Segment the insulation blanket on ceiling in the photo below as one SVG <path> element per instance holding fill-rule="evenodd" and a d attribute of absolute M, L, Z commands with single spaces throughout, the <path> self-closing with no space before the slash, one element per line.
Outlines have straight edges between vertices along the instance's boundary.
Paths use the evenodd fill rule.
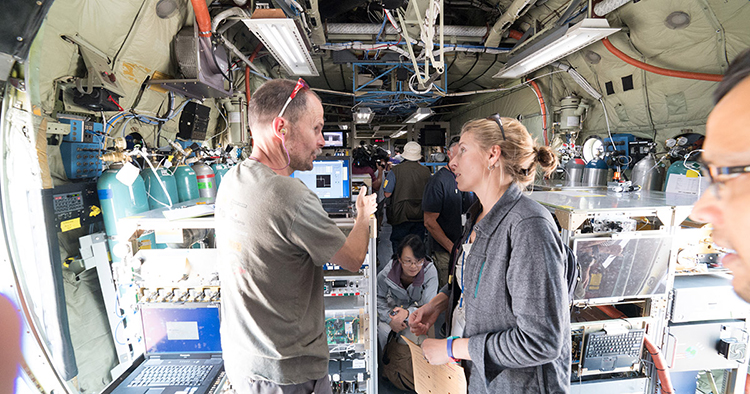
<path fill-rule="evenodd" d="M 113 60 L 113 70 L 125 95 L 120 100 L 120 105 L 126 109 L 132 106 L 145 79 L 156 71 L 166 74 L 170 74 L 170 44 L 175 33 L 182 27 L 187 16 L 188 3 L 179 2 L 180 11 L 166 19 L 160 19 L 153 10 L 158 0 L 130 1 L 115 1 L 57 0 L 52 7 L 32 49 L 29 61 L 32 66 L 32 93 L 35 103 L 39 103 L 44 113 L 51 114 L 54 103 L 54 82 L 72 77 L 83 77 L 86 73 L 83 61 L 78 52 L 78 46 L 62 39 L 62 35 L 79 36 Z M 154 116 L 165 114 L 167 107 L 167 94 L 146 88 L 137 107 L 138 113 Z M 176 132 L 176 119 L 165 124 L 164 131 L 170 133 Z M 152 133 L 150 126 L 143 136 Z M 177 105 L 183 100 L 178 98 Z"/>
<path fill-rule="evenodd" d="M 634 59 L 665 69 L 723 75 L 731 59 L 750 45 L 750 32 L 745 21 L 750 20 L 750 4 L 746 1 L 693 0 L 689 1 L 645 1 L 629 3 L 606 16 L 611 26 L 625 28 L 609 38 L 614 46 Z M 669 77 L 648 72 L 626 63 L 609 52 L 600 41 L 562 59 L 563 63 L 572 65 L 595 89 L 602 93 L 612 133 L 631 133 L 637 136 L 651 138 L 656 129 L 658 143 L 683 132 L 704 132 L 706 119 L 713 106 L 712 94 L 716 87 L 716 82 Z M 604 137 L 607 133 L 607 126 L 601 104 L 595 101 L 563 71 L 538 80 L 550 109 L 572 92 L 593 104 L 584 123 L 584 129 L 579 142 L 592 133 Z M 535 99 L 528 100 L 529 91 L 522 89 L 496 96 L 495 100 L 488 102 L 485 96 L 475 96 L 470 109 L 458 110 L 451 120 L 452 128 L 456 129 L 467 120 L 500 111 L 506 117 L 539 112 L 539 106 Z M 678 10 L 690 15 L 689 27 L 671 30 L 665 23 L 668 15 Z M 591 50 L 601 57 L 599 63 L 588 62 L 583 55 Z M 474 62 L 456 61 L 461 72 L 468 72 Z M 550 66 L 533 73 L 537 76 L 554 71 Z M 626 91 L 622 80 L 632 78 L 632 89 Z M 509 80 L 496 80 L 497 84 L 509 85 Z M 611 83 L 612 93 L 607 94 L 606 83 Z M 557 2 L 549 1 L 548 7 L 555 8 Z M 529 13 L 541 15 L 538 7 Z M 485 76 L 476 81 L 486 85 Z M 462 78 L 457 73 L 453 78 Z"/>

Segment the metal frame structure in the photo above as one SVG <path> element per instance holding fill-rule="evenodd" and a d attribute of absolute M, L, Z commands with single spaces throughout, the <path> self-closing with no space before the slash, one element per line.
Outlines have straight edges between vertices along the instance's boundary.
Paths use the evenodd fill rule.
<path fill-rule="evenodd" d="M 561 234 L 564 242 L 570 246 L 575 239 L 591 238 L 597 234 L 581 234 L 581 225 L 588 219 L 611 215 L 627 218 L 658 218 L 662 225 L 657 229 L 640 232 L 654 235 L 661 234 L 666 237 L 674 237 L 677 229 L 689 212 L 696 199 L 694 196 L 686 196 L 668 195 L 662 192 L 646 191 L 629 194 L 613 194 L 601 189 L 591 188 L 572 188 L 574 189 L 540 192 L 533 192 L 530 197 L 545 206 L 558 220 L 562 229 Z M 643 316 L 625 320 L 640 321 L 647 318 L 649 327 L 649 335 L 654 343 L 659 344 L 663 343 L 666 330 L 669 305 L 669 295 L 647 295 L 642 297 L 629 297 L 622 299 L 605 298 L 585 301 L 584 308 L 590 305 L 613 305 L 622 302 L 644 302 Z M 672 249 L 670 252 L 666 285 L 668 294 L 673 286 L 676 255 Z M 648 382 L 646 392 L 654 392 L 657 386 L 655 377 L 657 371 L 653 365 L 648 365 L 644 370 Z M 601 239 L 616 239 L 616 235 L 600 234 Z M 594 381 L 603 383 L 607 380 L 589 380 L 580 384 L 592 385 Z M 587 324 L 574 322 L 573 328 L 579 328 Z M 617 386 L 624 390 L 627 385 Z"/>
<path fill-rule="evenodd" d="M 326 310 L 361 309 L 360 318 L 367 321 L 361 324 L 360 343 L 365 355 L 364 361 L 368 376 L 362 375 L 358 380 L 365 383 L 365 393 L 376 394 L 378 389 L 377 354 L 377 294 L 376 271 L 377 264 L 376 253 L 377 224 L 373 218 L 371 223 L 367 254 L 361 270 L 356 273 L 346 273 L 348 278 L 355 278 L 364 284 L 364 291 L 359 296 L 337 297 L 325 297 L 329 300 L 337 301 L 333 307 L 326 301 Z M 187 218 L 174 221 L 166 220 L 162 212 L 167 208 L 160 208 L 143 213 L 137 217 L 121 219 L 118 224 L 118 232 L 128 238 L 131 252 L 124 261 L 113 265 L 116 280 L 120 277 L 120 282 L 127 280 L 121 273 L 130 271 L 134 264 L 139 264 L 143 257 L 162 260 L 170 254 L 180 255 L 183 262 L 187 256 L 195 254 L 196 263 L 207 262 L 199 265 L 198 269 L 216 260 L 216 249 L 162 249 L 137 251 L 135 243 L 144 230 L 149 230 L 170 232 L 176 229 L 215 229 L 214 217 Z M 150 295 L 154 297 L 162 297 L 161 290 L 168 292 L 183 291 L 188 287 L 218 292 L 219 287 L 206 283 L 181 283 L 171 285 L 167 284 L 132 293 L 125 304 L 135 305 L 135 296 L 141 302 Z M 333 219 L 342 231 L 350 230 L 355 222 L 353 218 Z M 177 204 L 176 208 L 195 206 L 197 202 L 208 204 L 213 203 L 213 198 L 201 198 Z M 124 333 L 130 343 L 137 344 L 139 340 L 139 333 L 137 329 L 131 329 Z M 342 274 L 341 270 L 324 270 L 324 277 Z M 133 321 L 127 326 L 139 328 L 138 321 Z M 140 349 L 135 345 L 134 359 Z"/>
<path fill-rule="evenodd" d="M 411 64 L 400 62 L 373 63 L 369 62 L 358 62 L 352 63 L 353 91 L 356 105 L 368 106 L 374 110 L 381 110 L 386 109 L 390 113 L 398 115 L 407 115 L 412 112 L 419 106 L 426 106 L 434 103 L 443 96 L 437 92 L 417 93 L 405 88 L 404 84 L 409 81 L 397 81 L 393 73 L 400 68 L 406 69 L 413 75 L 414 69 Z M 362 84 L 358 84 L 358 75 L 362 74 L 361 68 L 386 68 L 371 80 Z M 395 83 L 396 90 L 365 90 L 376 80 L 384 81 L 390 77 Z M 442 93 L 446 93 L 447 75 L 443 74 L 441 78 L 434 83 L 435 88 Z M 425 65 L 421 62 L 420 67 Z"/>

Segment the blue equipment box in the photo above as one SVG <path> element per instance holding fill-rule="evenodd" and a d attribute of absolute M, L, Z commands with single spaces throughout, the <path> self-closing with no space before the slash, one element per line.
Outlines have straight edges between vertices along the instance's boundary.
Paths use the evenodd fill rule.
<path fill-rule="evenodd" d="M 104 126 L 100 123 L 90 122 L 77 119 L 65 118 L 60 118 L 59 122 L 71 125 L 71 132 L 67 135 L 63 136 L 63 141 L 69 142 L 90 143 L 95 143 L 102 144 L 104 141 Z"/>
<path fill-rule="evenodd" d="M 60 145 L 60 151 L 63 164 L 68 179 L 81 179 L 99 177 L 103 171 L 103 164 L 100 158 L 103 151 L 103 143 L 97 143 L 67 142 L 63 141 Z"/>
<path fill-rule="evenodd" d="M 617 133 L 619 134 L 613 134 L 611 140 L 609 137 L 602 140 L 604 149 L 608 156 L 607 163 L 610 168 L 614 168 L 618 165 L 625 168 L 632 168 L 635 160 L 630 155 L 630 144 L 636 140 L 632 134 Z"/>

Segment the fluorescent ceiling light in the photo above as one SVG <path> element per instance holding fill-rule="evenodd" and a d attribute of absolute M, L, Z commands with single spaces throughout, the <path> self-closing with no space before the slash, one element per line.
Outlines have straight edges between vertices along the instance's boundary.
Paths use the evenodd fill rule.
<path fill-rule="evenodd" d="M 597 19 L 588 18 L 570 27 L 564 26 L 554 31 L 540 40 L 532 44 L 527 48 L 512 56 L 506 65 L 492 78 L 519 78 L 579 50 L 620 30 L 620 28 L 610 28 L 606 19 Z"/>
<path fill-rule="evenodd" d="M 294 20 L 289 18 L 276 18 L 257 18 L 243 19 L 243 21 L 282 66 L 289 75 L 302 76 L 319 76 L 318 72 L 313 62 L 306 43 L 297 26 Z"/>
<path fill-rule="evenodd" d="M 401 130 L 396 132 L 390 135 L 390 138 L 395 138 L 393 139 L 400 137 L 408 132 L 406 131 L 408 130 Z"/>
<path fill-rule="evenodd" d="M 435 113 L 430 108 L 422 107 L 424 108 L 419 108 L 411 115 L 405 120 L 405 123 L 416 123 L 421 121 L 433 115 Z"/>
<path fill-rule="evenodd" d="M 374 113 L 371 108 L 367 107 L 360 107 L 357 111 L 353 113 L 353 117 L 356 124 L 366 124 L 371 122 L 374 116 Z"/>

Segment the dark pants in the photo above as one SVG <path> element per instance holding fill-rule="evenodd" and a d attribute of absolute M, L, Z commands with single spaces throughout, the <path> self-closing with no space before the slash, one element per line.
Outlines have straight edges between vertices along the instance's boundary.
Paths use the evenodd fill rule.
<path fill-rule="evenodd" d="M 231 382 L 237 394 L 309 394 L 313 393 L 318 394 L 332 394 L 332 388 L 327 374 L 322 379 L 312 380 L 304 383 L 291 385 L 279 385 L 269 381 L 253 380 L 249 380 L 237 382 Z"/>
<path fill-rule="evenodd" d="M 409 234 L 414 234 L 420 237 L 420 239 L 424 242 L 426 230 L 423 222 L 405 222 L 395 225 L 391 225 L 392 229 L 390 237 L 390 240 L 392 244 L 394 256 L 398 253 L 398 247 L 402 240 Z"/>

